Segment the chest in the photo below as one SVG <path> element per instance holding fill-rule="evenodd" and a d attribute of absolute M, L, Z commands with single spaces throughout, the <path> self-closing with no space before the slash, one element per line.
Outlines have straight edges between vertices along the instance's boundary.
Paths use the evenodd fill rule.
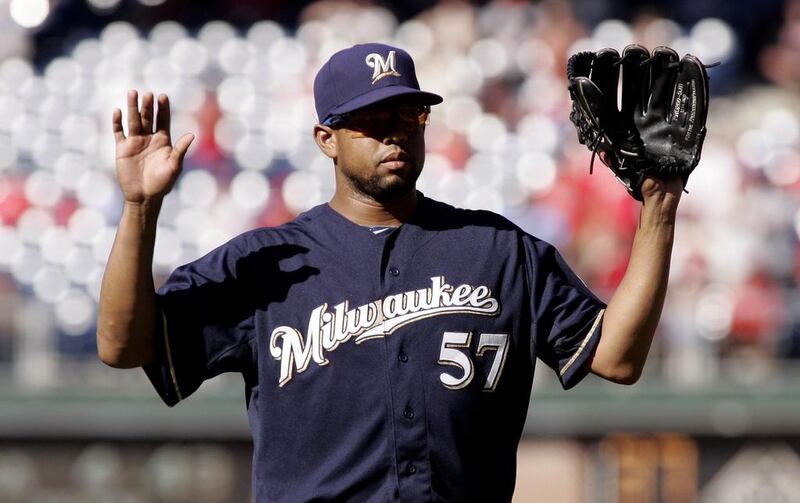
<path fill-rule="evenodd" d="M 515 360 L 529 361 L 526 300 L 523 271 L 512 250 L 504 250 L 495 243 L 482 243 L 478 240 L 457 241 L 441 235 L 422 233 L 414 236 L 399 235 L 376 241 L 375 246 L 352 253 L 324 249 L 302 256 L 294 264 L 286 264 L 288 271 L 307 269 L 316 271 L 297 284 L 287 285 L 285 298 L 256 316 L 261 384 L 288 390 L 298 386 L 335 387 L 339 383 L 380 382 L 396 370 L 407 372 L 436 391 L 474 389 L 478 394 L 496 391 L 505 373 L 514 371 Z"/>

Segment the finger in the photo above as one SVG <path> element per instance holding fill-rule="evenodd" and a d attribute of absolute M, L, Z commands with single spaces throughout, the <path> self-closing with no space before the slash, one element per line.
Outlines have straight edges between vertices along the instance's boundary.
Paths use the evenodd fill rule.
<path fill-rule="evenodd" d="M 170 108 L 168 95 L 160 94 L 158 98 L 158 109 L 156 119 L 156 130 L 165 132 L 169 137 L 170 133 Z"/>
<path fill-rule="evenodd" d="M 138 108 L 138 94 L 136 90 L 129 90 L 127 96 L 128 127 L 128 135 L 137 135 L 141 133 L 141 119 Z"/>
<path fill-rule="evenodd" d="M 195 137 L 192 133 L 187 133 L 182 136 L 176 143 L 174 147 L 172 155 L 176 157 L 179 163 L 182 163 L 186 153 L 189 147 L 193 141 Z"/>
<path fill-rule="evenodd" d="M 147 92 L 143 94 L 141 112 L 142 134 L 151 134 L 153 131 L 153 118 L 154 98 L 152 92 Z"/>
<path fill-rule="evenodd" d="M 115 108 L 112 113 L 112 129 L 114 136 L 115 142 L 118 143 L 125 140 L 125 137 L 122 125 L 122 113 L 119 108 Z"/>

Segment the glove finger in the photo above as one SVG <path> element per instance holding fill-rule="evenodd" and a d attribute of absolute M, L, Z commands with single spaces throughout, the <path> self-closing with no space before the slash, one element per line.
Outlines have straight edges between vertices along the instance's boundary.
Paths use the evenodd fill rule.
<path fill-rule="evenodd" d="M 575 102 L 582 110 L 599 131 L 608 130 L 616 130 L 620 128 L 620 125 L 616 123 L 618 116 L 618 111 L 611 108 L 611 103 L 606 100 L 603 93 L 591 79 L 582 77 L 575 79 L 574 90 Z"/>
<path fill-rule="evenodd" d="M 650 91 L 650 74 L 649 65 L 641 64 L 650 57 L 648 50 L 640 45 L 633 44 L 627 46 L 623 52 L 621 61 L 622 69 L 622 97 L 621 110 L 623 117 L 632 122 L 642 117 Z"/>
<path fill-rule="evenodd" d="M 693 154 L 698 158 L 705 134 L 705 126 L 708 108 L 708 77 L 704 65 L 694 56 L 688 54 L 681 59 L 679 72 L 676 79 L 675 93 L 670 114 L 672 118 L 672 126 L 680 133 L 675 135 L 676 146 L 683 150 Z"/>
<path fill-rule="evenodd" d="M 665 122 L 669 120 L 669 114 L 676 86 L 676 80 L 679 72 L 678 55 L 673 49 L 661 46 L 656 48 L 653 52 L 653 57 L 650 64 L 652 86 L 650 100 L 646 110 L 650 122 Z"/>
<path fill-rule="evenodd" d="M 620 58 L 619 53 L 612 48 L 606 48 L 597 52 L 591 68 L 591 79 L 603 95 L 605 100 L 614 110 L 618 110 L 618 103 L 617 94 L 619 78 L 619 67 L 618 62 Z"/>
<path fill-rule="evenodd" d="M 570 83 L 575 79 L 579 77 L 584 77 L 589 78 L 593 62 L 595 57 L 595 53 L 590 51 L 585 51 L 574 54 L 570 57 L 567 64 L 567 77 Z"/>

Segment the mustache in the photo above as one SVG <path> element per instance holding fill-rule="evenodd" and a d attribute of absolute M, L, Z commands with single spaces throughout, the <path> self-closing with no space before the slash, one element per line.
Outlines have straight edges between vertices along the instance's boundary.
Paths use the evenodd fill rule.
<path fill-rule="evenodd" d="M 413 159 L 405 152 L 401 150 L 395 150 L 383 156 L 380 162 L 385 162 L 400 161 L 409 162 Z"/>

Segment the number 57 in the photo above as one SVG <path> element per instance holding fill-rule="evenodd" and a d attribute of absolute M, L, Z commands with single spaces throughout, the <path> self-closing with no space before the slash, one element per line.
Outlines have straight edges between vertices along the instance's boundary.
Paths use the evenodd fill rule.
<path fill-rule="evenodd" d="M 460 368 L 463 372 L 462 376 L 457 378 L 443 371 L 440 375 L 440 382 L 449 389 L 461 389 L 467 386 L 472 380 L 474 376 L 474 366 L 472 360 L 461 348 L 469 348 L 471 339 L 471 332 L 444 332 L 438 363 L 444 365 L 448 365 Z M 494 391 L 502 371 L 506 357 L 508 344 L 508 334 L 502 334 L 482 333 L 480 337 L 476 351 L 476 357 L 482 357 L 487 350 L 491 350 L 495 352 L 489 373 L 483 387 L 483 391 L 490 392 Z"/>

